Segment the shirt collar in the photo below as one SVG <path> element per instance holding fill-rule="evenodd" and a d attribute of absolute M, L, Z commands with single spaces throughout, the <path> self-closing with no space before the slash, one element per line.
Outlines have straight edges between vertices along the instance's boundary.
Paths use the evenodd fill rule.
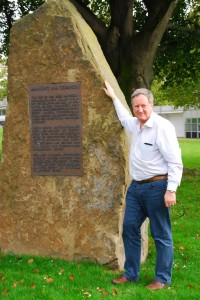
<path fill-rule="evenodd" d="M 145 126 L 149 127 L 153 127 L 153 123 L 155 118 L 155 114 L 156 113 L 152 112 L 150 117 L 144 125 Z"/>
<path fill-rule="evenodd" d="M 150 117 L 144 125 L 145 126 L 149 127 L 153 127 L 153 123 L 155 118 L 156 113 L 154 112 L 152 112 Z M 140 128 L 140 124 L 138 118 L 137 120 L 137 124 L 138 130 Z"/>

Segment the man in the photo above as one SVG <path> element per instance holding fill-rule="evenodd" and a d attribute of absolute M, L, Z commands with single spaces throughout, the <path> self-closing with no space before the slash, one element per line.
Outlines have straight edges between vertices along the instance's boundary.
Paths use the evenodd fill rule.
<path fill-rule="evenodd" d="M 181 181 L 183 167 L 182 163 L 181 154 L 174 127 L 170 122 L 153 112 L 153 96 L 151 92 L 144 88 L 136 89 L 131 96 L 132 106 L 135 117 L 129 114 L 115 94 L 113 89 L 108 82 L 105 82 L 104 91 L 113 101 L 118 117 L 123 127 L 131 133 L 132 138 L 131 142 L 129 162 L 130 174 L 133 179 L 127 191 L 126 198 L 126 206 L 123 225 L 123 234 L 122 234 L 125 252 L 125 273 L 111 282 L 115 284 L 124 284 L 132 281 L 137 282 L 139 278 L 141 251 L 141 225 L 148 216 L 150 223 L 150 230 L 155 243 L 157 254 L 154 280 L 147 287 L 149 290 L 156 290 L 166 288 L 171 284 L 173 256 L 173 247 L 172 232 L 170 218 L 170 207 L 176 204 L 176 191 Z"/>

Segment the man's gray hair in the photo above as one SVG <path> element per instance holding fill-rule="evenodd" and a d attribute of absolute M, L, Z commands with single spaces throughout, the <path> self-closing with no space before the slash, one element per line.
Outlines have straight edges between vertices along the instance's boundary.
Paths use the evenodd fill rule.
<path fill-rule="evenodd" d="M 131 97 L 131 103 L 134 104 L 132 103 L 135 96 L 142 94 L 146 96 L 150 104 L 153 105 L 154 103 L 154 97 L 151 91 L 145 88 L 140 88 L 136 89 L 132 94 Z"/>

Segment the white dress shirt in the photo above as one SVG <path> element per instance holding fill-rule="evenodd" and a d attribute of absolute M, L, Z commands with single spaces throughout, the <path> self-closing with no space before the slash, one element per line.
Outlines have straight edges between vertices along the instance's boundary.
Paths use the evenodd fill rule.
<path fill-rule="evenodd" d="M 180 184 L 182 176 L 183 166 L 181 157 L 181 153 L 173 124 L 166 119 L 153 112 L 142 128 L 140 126 L 138 119 L 132 116 L 126 108 L 122 104 L 119 99 L 115 99 L 113 102 L 119 119 L 122 125 L 131 135 L 131 140 L 129 162 L 129 170 L 132 178 L 137 181 L 148 179 L 157 175 L 163 175 L 168 174 L 168 181 L 167 190 L 175 191 Z"/>

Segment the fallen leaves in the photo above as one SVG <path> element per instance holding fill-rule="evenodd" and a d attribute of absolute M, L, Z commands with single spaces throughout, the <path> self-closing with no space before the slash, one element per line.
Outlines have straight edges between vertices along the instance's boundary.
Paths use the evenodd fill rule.
<path fill-rule="evenodd" d="M 186 287 L 192 289 L 194 288 L 194 286 L 190 284 Z"/>
<path fill-rule="evenodd" d="M 199 241 L 200 239 L 200 234 L 196 234 L 196 237 Z"/>
<path fill-rule="evenodd" d="M 7 290 L 3 290 L 3 294 L 5 295 L 9 295 L 11 293 Z"/>
<path fill-rule="evenodd" d="M 59 271 L 59 275 L 62 275 L 64 273 L 64 269 L 62 269 Z"/>
<path fill-rule="evenodd" d="M 112 296 L 116 296 L 118 293 L 118 288 L 114 288 L 112 291 L 112 292 L 107 291 L 106 289 L 97 287 L 96 290 L 99 293 L 103 296 L 105 297 L 111 295 L 112 293 Z M 92 296 L 92 292 L 87 290 L 88 288 L 89 287 L 85 287 L 82 291 L 83 291 L 83 295 L 87 297 L 91 297 Z M 94 292 L 95 294 L 95 291 Z"/>
<path fill-rule="evenodd" d="M 91 297 L 91 294 L 88 292 L 84 292 L 83 295 L 86 296 Z"/>
<path fill-rule="evenodd" d="M 77 298 L 81 295 L 82 300 L 83 299 L 91 298 L 89 299 L 114 299 L 123 298 L 123 295 L 130 295 L 130 299 L 135 296 L 136 289 L 141 287 L 141 294 L 143 287 L 141 283 L 137 288 L 133 284 L 130 288 L 123 290 L 123 288 L 109 284 L 111 275 L 110 270 L 108 271 L 95 272 L 94 268 L 90 269 L 79 265 L 72 264 L 68 267 L 65 263 L 58 261 L 44 259 L 40 261 L 38 258 L 30 257 L 15 258 L 11 257 L 5 266 L 10 265 L 15 272 L 11 273 L 5 268 L 1 268 L 0 273 L 0 283 L 2 287 L 0 294 L 0 299 L 4 297 L 7 298 L 19 293 L 23 289 L 31 298 L 33 294 L 36 299 L 40 299 L 40 294 L 54 293 L 54 289 L 59 294 L 60 292 L 60 299 L 71 299 L 71 294 L 77 293 Z M 188 258 L 187 254 L 190 246 L 183 241 L 179 241 L 176 246 L 175 251 L 179 254 L 172 267 L 177 270 L 188 271 L 190 266 L 187 260 Z M 199 293 L 200 289 L 200 283 L 189 280 L 184 281 L 184 289 L 188 291 Z M 143 273 L 143 278 L 149 279 L 149 273 L 152 272 L 152 267 L 143 265 L 142 269 Z M 178 258 L 181 254 L 181 259 Z"/>
<path fill-rule="evenodd" d="M 112 292 L 113 297 L 114 296 L 118 294 L 118 288 L 114 288 Z"/>
<path fill-rule="evenodd" d="M 101 293 L 103 296 L 107 296 L 109 294 L 108 291 L 107 291 L 103 288 L 101 288 L 97 287 L 97 291 Z"/>
<path fill-rule="evenodd" d="M 16 288 L 18 284 L 15 282 L 12 286 L 12 288 Z"/>
<path fill-rule="evenodd" d="M 51 283 L 55 280 L 52 278 L 46 278 L 45 282 L 46 281 L 47 283 Z"/>
<path fill-rule="evenodd" d="M 32 272 L 34 273 L 39 273 L 41 272 L 37 269 Z"/>
<path fill-rule="evenodd" d="M 101 288 L 97 287 L 97 291 L 101 293 L 103 297 L 104 296 L 108 296 L 109 294 L 109 292 L 103 288 Z M 118 288 L 114 288 L 112 291 L 112 296 L 114 296 L 118 294 Z"/>
<path fill-rule="evenodd" d="M 1 282 L 4 282 L 6 278 L 6 276 L 1 275 L 0 278 L 2 276 L 1 280 L 3 281 Z"/>

